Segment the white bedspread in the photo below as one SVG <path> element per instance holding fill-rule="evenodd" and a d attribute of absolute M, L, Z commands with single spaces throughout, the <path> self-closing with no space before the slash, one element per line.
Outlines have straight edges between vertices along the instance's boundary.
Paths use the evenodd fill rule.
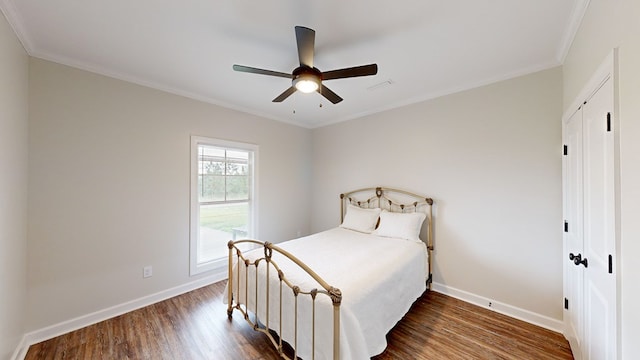
<path fill-rule="evenodd" d="M 341 228 L 336 228 L 316 234 L 275 245 L 289 252 L 305 263 L 330 285 L 340 289 L 342 293 L 340 343 L 342 360 L 367 359 L 382 352 L 386 347 L 386 335 L 408 310 L 412 304 L 426 289 L 426 278 L 428 274 L 426 247 L 424 243 L 365 234 Z M 326 296 L 319 294 L 316 300 L 315 359 L 331 359 L 333 352 L 333 309 L 330 299 Z M 242 263 L 240 269 L 240 286 L 237 290 L 238 279 L 236 265 L 233 276 L 234 298 L 248 307 L 250 312 L 257 313 L 262 325 L 267 323 L 266 302 L 266 286 L 260 285 L 258 289 L 258 308 L 256 312 L 255 291 L 255 272 L 249 269 L 248 298 L 245 293 L 245 271 Z M 297 342 L 298 356 L 311 360 L 311 300 L 306 296 L 300 295 L 298 301 L 298 338 Z M 273 259 L 292 283 L 307 291 L 321 287 L 296 265 L 274 251 Z M 294 347 L 294 298 L 291 290 L 283 285 L 282 338 Z M 269 296 L 270 300 L 269 327 L 280 333 L 280 310 L 279 305 L 280 287 L 276 272 L 271 267 L 270 274 Z M 265 256 L 261 248 L 245 254 L 247 258 L 253 259 Z M 266 266 L 264 260 L 260 265 L 258 284 L 264 283 Z"/>

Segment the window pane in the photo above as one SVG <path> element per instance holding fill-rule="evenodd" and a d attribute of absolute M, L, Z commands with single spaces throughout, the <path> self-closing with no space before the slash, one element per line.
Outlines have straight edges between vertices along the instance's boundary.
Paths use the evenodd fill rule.
<path fill-rule="evenodd" d="M 205 262 L 228 256 L 228 249 L 225 244 L 230 240 L 237 239 L 246 238 L 249 215 L 249 208 L 248 203 L 236 203 L 232 204 L 224 204 L 200 205 L 200 236 L 198 256 L 198 263 Z"/>
<path fill-rule="evenodd" d="M 227 200 L 233 201 L 236 200 L 249 200 L 248 185 L 248 176 L 227 176 L 226 192 Z"/>
<path fill-rule="evenodd" d="M 225 177 L 216 175 L 201 175 L 201 184 L 199 184 L 201 190 L 199 200 L 200 202 L 223 201 L 225 200 Z"/>
<path fill-rule="evenodd" d="M 248 164 L 246 163 L 240 163 L 228 162 L 227 165 L 227 175 L 247 175 L 248 173 Z"/>
<path fill-rule="evenodd" d="M 207 174 L 224 175 L 225 173 L 225 165 L 224 161 L 202 161 L 203 164 L 202 171 L 203 174 Z"/>
<path fill-rule="evenodd" d="M 225 155 L 225 149 L 204 145 L 199 145 L 202 150 L 202 155 L 206 158 L 215 158 L 224 159 Z"/>
<path fill-rule="evenodd" d="M 226 150 L 226 154 L 228 161 L 244 162 L 246 163 L 248 159 L 248 152 L 244 151 L 230 150 Z"/>

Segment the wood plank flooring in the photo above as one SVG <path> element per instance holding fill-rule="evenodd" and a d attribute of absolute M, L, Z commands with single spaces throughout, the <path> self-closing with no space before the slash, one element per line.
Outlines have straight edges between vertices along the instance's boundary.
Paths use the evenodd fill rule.
<path fill-rule="evenodd" d="M 78 330 L 31 346 L 25 359 L 226 359 L 232 360 L 259 359 L 280 359 L 265 335 L 254 331 L 236 311 L 232 320 L 228 320 L 225 306 L 221 299 L 226 282 L 220 282 Z M 464 302 L 435 292 L 426 292 L 413 306 L 411 310 L 387 336 L 388 344 L 387 349 L 373 360 L 404 359 L 422 359 L 426 360 L 451 359 L 573 359 L 569 345 L 562 335 Z"/>

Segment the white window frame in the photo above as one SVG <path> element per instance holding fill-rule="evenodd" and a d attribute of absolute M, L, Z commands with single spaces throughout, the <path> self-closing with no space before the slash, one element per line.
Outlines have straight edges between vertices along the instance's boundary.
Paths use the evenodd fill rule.
<path fill-rule="evenodd" d="M 205 145 L 235 150 L 248 151 L 253 155 L 249 165 L 251 169 L 252 176 L 249 191 L 249 213 L 248 236 L 258 239 L 257 228 L 257 205 L 258 153 L 258 145 L 252 144 L 244 143 L 199 136 L 191 136 L 190 187 L 190 276 L 198 275 L 205 272 L 217 270 L 227 271 L 228 267 L 228 261 L 227 257 L 210 261 L 205 263 L 198 264 L 197 259 L 197 255 L 199 239 L 199 233 L 200 207 L 198 193 L 198 149 L 199 145 Z"/>

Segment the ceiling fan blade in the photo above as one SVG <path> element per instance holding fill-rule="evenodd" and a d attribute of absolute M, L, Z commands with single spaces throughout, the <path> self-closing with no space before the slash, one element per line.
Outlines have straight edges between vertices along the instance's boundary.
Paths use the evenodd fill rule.
<path fill-rule="evenodd" d="M 325 86 L 321 84 L 317 91 L 327 99 L 334 104 L 336 104 L 342 101 L 343 99 L 335 93 Z"/>
<path fill-rule="evenodd" d="M 366 65 L 341 69 L 324 72 L 322 74 L 322 79 L 325 80 L 339 79 L 343 78 L 358 77 L 363 76 L 376 75 L 378 70 L 377 64 L 370 64 Z"/>
<path fill-rule="evenodd" d="M 286 90 L 277 97 L 276 98 L 271 101 L 273 102 L 282 102 L 296 91 L 296 87 L 292 86 Z"/>
<path fill-rule="evenodd" d="M 304 27 L 300 26 L 296 26 L 295 29 L 297 44 L 300 66 L 307 66 L 313 69 L 314 54 L 315 32 L 314 30 Z"/>
<path fill-rule="evenodd" d="M 281 77 L 289 78 L 290 79 L 292 78 L 292 74 L 262 69 L 245 66 L 239 65 L 235 65 L 234 63 L 233 68 L 233 70 L 241 72 L 245 72 L 249 73 L 265 75 Z"/>

